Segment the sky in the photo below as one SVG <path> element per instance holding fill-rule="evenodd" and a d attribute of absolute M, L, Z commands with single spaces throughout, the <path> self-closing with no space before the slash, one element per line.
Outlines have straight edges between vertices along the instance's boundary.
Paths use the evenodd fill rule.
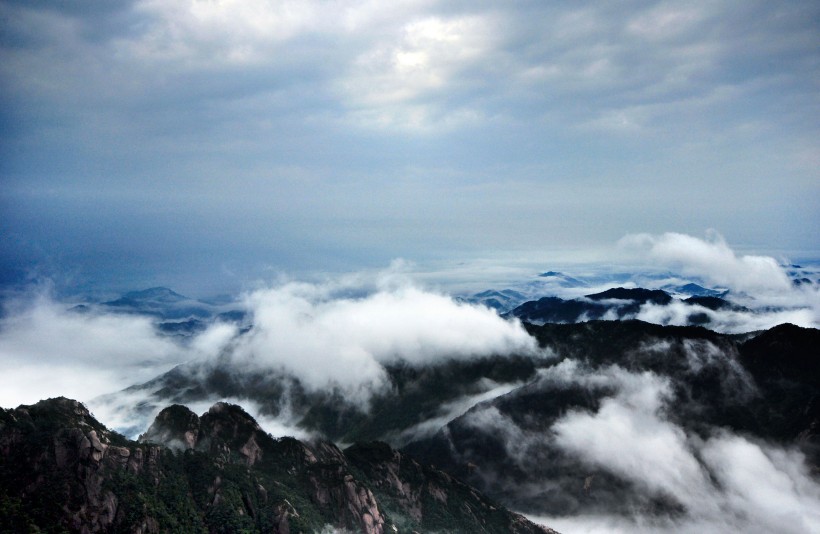
<path fill-rule="evenodd" d="M 353 1 L 175 0 L 36 2 L 0 0 L 0 282 L 9 283 L 45 276 L 63 285 L 169 285 L 192 294 L 238 286 L 255 277 L 322 270 L 339 272 L 384 267 L 397 258 L 418 262 L 606 259 L 608 247 L 629 235 L 674 232 L 698 236 L 714 228 L 737 251 L 791 258 L 820 257 L 820 37 L 820 4 L 809 1 L 574 2 Z"/>

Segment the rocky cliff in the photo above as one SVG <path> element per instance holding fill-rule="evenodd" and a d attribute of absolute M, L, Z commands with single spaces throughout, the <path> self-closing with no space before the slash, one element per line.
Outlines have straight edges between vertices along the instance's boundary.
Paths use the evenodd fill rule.
<path fill-rule="evenodd" d="M 165 532 L 259 532 L 290 533 L 340 529 L 369 533 L 398 532 L 503 532 L 542 533 L 551 532 L 497 505 L 467 485 L 430 466 L 424 466 L 381 443 L 355 445 L 344 452 L 328 441 L 308 443 L 289 438 L 275 439 L 263 431 L 253 418 L 236 405 L 218 403 L 200 417 L 178 404 L 163 410 L 139 441 L 134 442 L 106 429 L 81 403 L 59 397 L 0 412 L 0 532 L 126 532 L 143 534 Z"/>

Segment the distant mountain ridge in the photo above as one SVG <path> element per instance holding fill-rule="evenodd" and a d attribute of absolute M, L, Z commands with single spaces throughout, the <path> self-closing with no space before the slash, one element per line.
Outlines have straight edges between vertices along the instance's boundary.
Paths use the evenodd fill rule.
<path fill-rule="evenodd" d="M 503 315 L 507 317 L 514 317 L 531 324 L 562 323 L 570 323 L 604 319 L 613 320 L 621 320 L 635 317 L 647 303 L 665 307 L 673 302 L 684 304 L 689 308 L 688 325 L 707 325 L 711 320 L 699 307 L 714 311 L 719 310 L 750 311 L 717 296 L 697 296 L 682 300 L 675 298 L 664 290 L 651 290 L 643 288 L 631 288 L 617 287 L 598 293 L 586 295 L 582 298 L 566 300 L 558 297 L 544 297 L 538 300 L 526 302 Z"/>
<path fill-rule="evenodd" d="M 73 306 L 72 311 L 80 313 L 111 312 L 132 315 L 140 315 L 152 318 L 155 322 L 157 329 L 164 334 L 181 337 L 188 337 L 201 332 L 216 321 L 232 323 L 243 325 L 247 319 L 247 312 L 233 300 L 223 302 L 198 300 L 180 294 L 167 287 L 155 287 L 146 289 L 127 292 L 115 299 L 94 303 L 94 302 Z"/>
<path fill-rule="evenodd" d="M 215 307 L 201 301 L 183 296 L 166 287 L 156 287 L 143 290 L 129 292 L 114 300 L 104 302 L 100 305 L 109 309 L 127 313 L 135 313 L 153 316 L 166 320 L 187 319 L 204 319 L 214 316 L 217 312 Z"/>
<path fill-rule="evenodd" d="M 548 297 L 566 298 L 568 293 L 577 295 L 594 287 L 614 287 L 630 285 L 640 287 L 647 283 L 653 288 L 662 290 L 673 296 L 683 299 L 694 296 L 704 296 L 725 297 L 729 291 L 725 289 L 711 289 L 694 282 L 678 283 L 662 283 L 668 279 L 681 280 L 675 275 L 668 273 L 651 276 L 640 276 L 635 274 L 625 273 L 592 276 L 588 278 L 572 276 L 560 271 L 549 270 L 541 273 L 529 280 L 512 284 L 509 288 L 500 290 L 490 289 L 468 295 L 459 295 L 458 300 L 475 304 L 481 304 L 496 310 L 501 314 L 506 313 L 526 302 Z"/>

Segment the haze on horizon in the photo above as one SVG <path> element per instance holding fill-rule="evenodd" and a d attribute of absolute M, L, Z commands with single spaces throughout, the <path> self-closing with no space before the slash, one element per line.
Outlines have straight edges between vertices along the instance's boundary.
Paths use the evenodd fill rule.
<path fill-rule="evenodd" d="M 312 270 L 349 271 L 387 266 L 393 258 L 432 264 L 491 258 L 500 263 L 605 259 L 612 244 L 630 234 L 676 232 L 697 236 L 714 227 L 736 251 L 792 258 L 819 257 L 820 185 L 819 113 L 820 7 L 816 2 L 568 2 L 499 4 L 452 1 L 351 2 L 230 0 L 220 2 L 136 0 L 47 4 L 5 0 L 0 3 L 0 275 L 4 284 L 44 275 L 64 284 L 171 285 L 184 292 L 235 286 L 255 277 Z"/>

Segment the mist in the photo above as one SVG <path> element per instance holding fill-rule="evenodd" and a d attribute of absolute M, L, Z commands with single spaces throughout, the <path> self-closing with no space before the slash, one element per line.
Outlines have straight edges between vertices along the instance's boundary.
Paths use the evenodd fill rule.
<path fill-rule="evenodd" d="M 661 235 L 639 234 L 627 235 L 618 242 L 620 246 L 644 256 L 649 260 L 659 262 L 678 270 L 683 274 L 701 276 L 711 283 L 727 286 L 738 291 L 755 293 L 790 290 L 791 285 L 790 280 L 782 268 L 774 258 L 768 256 L 750 255 L 738 255 L 720 234 L 711 230 L 705 239 L 678 233 L 666 233 Z"/>
<path fill-rule="evenodd" d="M 683 378 L 710 368 L 721 376 L 722 397 L 742 402 L 759 394 L 751 377 L 727 355 L 711 345 L 686 345 L 689 369 L 683 376 L 631 371 L 617 365 L 592 367 L 570 358 L 541 372 L 539 380 L 530 387 L 557 394 L 570 386 L 602 398 L 595 409 L 571 408 L 544 429 L 527 422 L 529 416 L 504 412 L 491 405 L 479 405 L 464 416 L 462 425 L 497 437 L 516 470 L 527 472 L 540 469 L 539 462 L 550 461 L 566 465 L 560 477 L 521 481 L 502 472 L 481 474 L 492 484 L 509 487 L 512 493 L 538 495 L 566 485 L 565 491 L 572 494 L 579 478 L 597 494 L 598 506 L 584 505 L 569 515 L 527 516 L 560 531 L 577 533 L 660 532 L 708 533 L 766 531 L 790 533 L 814 532 L 820 530 L 820 484 L 801 450 L 716 426 L 702 427 L 691 414 L 700 408 L 681 404 L 680 392 L 688 390 Z M 600 477 L 614 476 L 626 486 L 608 488 Z M 665 354 L 671 347 L 646 345 L 640 351 Z"/>
<path fill-rule="evenodd" d="M 449 359 L 465 359 L 501 354 L 532 354 L 536 349 L 534 341 L 518 323 L 503 320 L 493 311 L 483 307 L 457 303 L 449 297 L 421 290 L 409 285 L 381 289 L 362 298 L 330 298 L 328 288 L 306 284 L 288 284 L 281 287 L 255 292 L 245 299 L 253 314 L 254 327 L 248 335 L 238 339 L 230 358 L 238 365 L 281 370 L 297 378 L 310 390 L 338 388 L 348 397 L 364 400 L 375 391 L 388 386 L 383 365 L 402 362 L 412 365 L 427 365 Z"/>
<path fill-rule="evenodd" d="M 563 532 L 713 532 L 763 530 L 794 533 L 820 530 L 820 486 L 800 449 L 697 419 L 710 408 L 681 401 L 692 390 L 687 377 L 719 376 L 715 397 L 738 406 L 761 395 L 753 379 L 727 347 L 707 338 L 678 342 L 648 339 L 632 349 L 624 363 L 593 366 L 549 346 L 540 347 L 517 320 L 503 320 L 496 311 L 421 286 L 404 273 L 405 265 L 397 264 L 384 271 L 355 273 L 310 283 L 285 280 L 259 285 L 241 295 L 231 306 L 243 313 L 243 320 L 214 319 L 188 336 L 163 333 L 158 318 L 119 312 L 99 304 L 76 306 L 41 288 L 6 299 L 0 324 L 0 358 L 6 371 L 0 377 L 0 405 L 11 407 L 61 395 L 84 401 L 102 423 L 136 438 L 171 400 L 160 386 L 140 387 L 174 368 L 203 383 L 214 369 L 229 372 L 241 385 L 244 376 L 282 384 L 284 393 L 275 412 L 250 396 L 209 393 L 184 403 L 200 414 L 217 400 L 242 405 L 271 435 L 312 439 L 323 435 L 302 425 L 305 409 L 289 402 L 290 387 L 307 394 L 330 395 L 352 409 L 369 412 L 373 399 L 394 391 L 388 369 L 392 366 L 426 367 L 491 357 L 524 356 L 537 362 L 533 381 L 479 379 L 468 393 L 450 398 L 426 417 L 382 437 L 399 446 L 434 437 L 456 421 L 474 433 L 487 433 L 502 443 L 504 456 L 514 469 L 508 473 L 479 471 L 490 486 L 513 489 L 531 500 L 547 492 L 563 491 L 579 477 L 603 498 L 596 506 L 577 505 L 569 515 L 529 516 Z M 729 291 L 727 298 L 738 306 L 715 310 L 677 300 L 667 305 L 645 303 L 632 318 L 663 325 L 685 325 L 694 312 L 709 318 L 708 328 L 723 333 L 748 333 L 787 322 L 816 329 L 820 307 L 816 283 L 800 287 L 790 282 L 785 265 L 770 257 L 737 255 L 717 233 L 702 239 L 680 234 L 626 236 L 618 246 L 632 256 L 648 258 L 660 268 L 676 269 L 688 279 L 674 274 L 634 279 L 660 286 L 694 280 Z M 595 401 L 568 408 L 551 420 L 530 420 L 528 415 L 505 412 L 498 403 L 529 391 L 556 395 L 569 390 Z M 682 376 L 628 366 L 646 357 L 659 362 L 673 354 L 683 354 Z M 551 462 L 572 472 L 553 479 L 520 479 Z M 569 295 L 592 293 L 616 284 L 598 279 L 580 288 L 561 288 Z M 635 280 L 622 285 L 637 287 Z"/>
<path fill-rule="evenodd" d="M 308 392 L 336 391 L 350 404 L 366 411 L 371 396 L 391 387 L 384 365 L 402 363 L 415 366 L 496 355 L 537 353 L 536 344 L 518 323 L 501 319 L 492 309 L 456 302 L 448 296 L 422 289 L 390 270 L 374 276 L 352 275 L 314 284 L 291 282 L 247 292 L 237 304 L 252 318 L 250 331 L 241 331 L 239 325 L 217 321 L 188 339 L 161 334 L 150 317 L 116 313 L 102 307 L 76 308 L 53 298 L 46 291 L 25 295 L 6 303 L 6 311 L 0 325 L 0 357 L 8 369 L 0 379 L 0 404 L 8 407 L 62 395 L 86 402 L 103 422 L 117 428 L 145 428 L 161 406 L 153 399 L 154 409 L 135 411 L 130 408 L 145 403 L 150 392 L 124 389 L 147 381 L 181 364 L 190 374 L 205 373 L 219 366 L 239 375 L 254 373 L 294 380 Z M 299 414 L 281 413 L 274 418 L 248 406 L 278 433 L 292 431 Z M 231 400 L 244 404 L 249 400 L 214 398 L 206 401 Z"/>
<path fill-rule="evenodd" d="M 196 348 L 182 346 L 158 334 L 149 318 L 108 313 L 85 313 L 69 309 L 66 304 L 57 302 L 46 293 L 37 292 L 6 304 L 5 314 L 0 322 L 0 358 L 5 368 L 0 377 L 0 405 L 11 407 L 61 395 L 84 400 L 125 387 L 137 381 L 150 379 L 199 352 Z"/>

